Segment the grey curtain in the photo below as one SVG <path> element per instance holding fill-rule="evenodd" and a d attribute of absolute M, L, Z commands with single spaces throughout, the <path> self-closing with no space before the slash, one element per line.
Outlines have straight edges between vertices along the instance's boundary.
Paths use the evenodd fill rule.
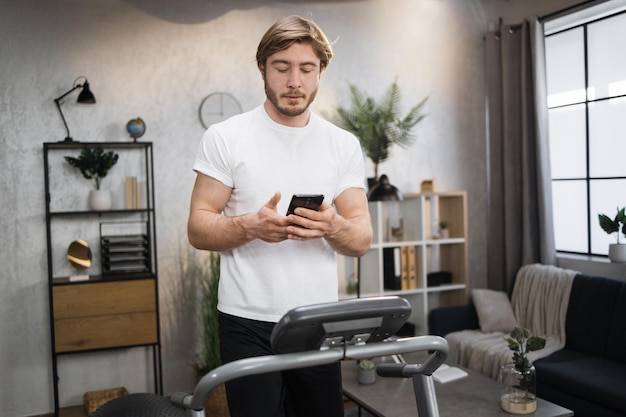
<path fill-rule="evenodd" d="M 489 173 L 488 288 L 511 293 L 516 272 L 522 265 L 538 262 L 552 265 L 556 261 L 554 245 L 549 157 L 548 150 L 548 129 L 546 95 L 544 42 L 542 24 L 533 18 L 516 25 L 501 25 L 496 31 L 488 33 L 485 40 L 488 152 Z"/>

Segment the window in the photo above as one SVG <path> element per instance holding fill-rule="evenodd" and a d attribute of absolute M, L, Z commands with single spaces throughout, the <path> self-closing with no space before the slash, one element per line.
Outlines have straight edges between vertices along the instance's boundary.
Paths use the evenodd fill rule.
<path fill-rule="evenodd" d="M 572 16 L 566 16 L 544 23 L 545 38 L 552 187 L 556 251 L 590 255 L 607 255 L 609 243 L 615 243 L 615 236 L 606 234 L 598 224 L 598 212 L 614 218 L 618 207 L 626 207 L 626 58 L 623 41 L 626 37 L 626 2 L 616 0 L 603 3 L 602 14 L 587 12 L 587 19 L 572 22 Z"/>

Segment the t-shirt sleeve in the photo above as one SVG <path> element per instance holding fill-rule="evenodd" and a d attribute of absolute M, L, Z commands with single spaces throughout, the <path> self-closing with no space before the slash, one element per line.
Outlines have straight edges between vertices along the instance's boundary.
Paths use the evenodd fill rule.
<path fill-rule="evenodd" d="M 225 185 L 230 187 L 234 186 L 232 171 L 230 162 L 229 151 L 227 144 L 212 125 L 204 134 L 197 152 L 195 161 L 193 166 L 193 170 L 213 178 L 221 182 Z"/>
<path fill-rule="evenodd" d="M 363 153 L 357 138 L 351 135 L 350 145 L 347 149 L 345 163 L 342 167 L 341 173 L 337 185 L 336 196 L 340 195 L 344 190 L 351 188 L 360 188 L 365 189 L 364 166 Z"/>

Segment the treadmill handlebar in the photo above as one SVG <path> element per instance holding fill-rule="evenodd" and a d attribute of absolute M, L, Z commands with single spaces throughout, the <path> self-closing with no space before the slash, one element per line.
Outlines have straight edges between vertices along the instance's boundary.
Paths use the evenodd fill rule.
<path fill-rule="evenodd" d="M 447 358 L 449 351 L 448 342 L 443 337 L 427 335 L 405 338 L 387 342 L 380 342 L 358 345 L 350 345 L 318 351 L 310 351 L 246 358 L 222 365 L 205 375 L 196 386 L 193 394 L 183 393 L 174 393 L 169 399 L 178 407 L 202 413 L 211 391 L 219 385 L 233 379 L 241 377 L 272 372 L 328 364 L 344 359 L 367 359 L 375 357 L 406 353 L 422 351 L 429 351 L 433 352 L 424 363 L 420 365 L 400 364 L 401 370 L 395 369 L 387 371 L 387 364 L 383 368 L 383 372 L 389 372 L 394 375 L 384 375 L 379 372 L 380 376 L 397 376 L 408 377 L 418 374 L 431 375 Z"/>

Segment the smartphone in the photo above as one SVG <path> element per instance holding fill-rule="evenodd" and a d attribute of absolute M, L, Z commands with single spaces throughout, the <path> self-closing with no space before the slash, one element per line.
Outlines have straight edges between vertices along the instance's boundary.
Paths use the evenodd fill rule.
<path fill-rule="evenodd" d="M 297 207 L 302 207 L 313 210 L 319 211 L 322 203 L 324 199 L 324 195 L 320 194 L 313 194 L 309 195 L 301 194 L 293 194 L 287 213 L 287 215 L 291 214 L 295 214 L 294 211 Z"/>

